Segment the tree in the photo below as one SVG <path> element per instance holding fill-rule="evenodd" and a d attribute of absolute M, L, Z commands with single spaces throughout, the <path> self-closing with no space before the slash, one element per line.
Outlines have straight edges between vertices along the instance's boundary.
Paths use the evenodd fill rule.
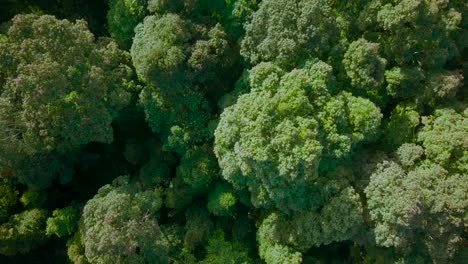
<path fill-rule="evenodd" d="M 85 250 L 83 244 L 83 240 L 82 236 L 80 232 L 76 232 L 74 236 L 72 238 L 68 240 L 66 245 L 67 247 L 67 254 L 70 261 L 75 264 L 89 264 L 89 263 L 85 255 Z"/>
<path fill-rule="evenodd" d="M 209 213 L 203 207 L 197 206 L 192 206 L 185 211 L 186 224 L 185 225 L 184 247 L 193 251 L 196 246 L 202 245 L 206 243 L 209 237 L 213 225 L 209 217 Z"/>
<path fill-rule="evenodd" d="M 109 29 L 111 35 L 122 47 L 126 48 L 130 48 L 132 43 L 132 39 L 134 34 L 134 29 L 143 18 L 146 12 L 146 1 L 142 0 L 112 0 L 108 2 L 110 7 L 107 14 L 107 18 Z"/>
<path fill-rule="evenodd" d="M 386 160 L 379 165 L 371 177 L 369 185 L 366 189 L 367 200 L 371 218 L 375 223 L 375 237 L 377 244 L 387 247 L 395 247 L 404 253 L 411 251 L 427 252 L 435 263 L 445 263 L 454 257 L 458 249 L 464 242 L 465 238 L 463 237 L 467 215 L 468 197 L 465 191 L 468 187 L 466 151 L 467 147 L 466 136 L 468 132 L 466 110 L 461 115 L 452 109 L 438 109 L 433 116 L 423 117 L 424 126 L 417 134 L 417 144 L 404 144 L 396 151 L 396 160 Z"/>
<path fill-rule="evenodd" d="M 62 209 L 57 209 L 53 211 L 52 216 L 47 219 L 46 234 L 47 236 L 55 235 L 59 238 L 69 236 L 75 233 L 77 229 L 81 211 L 78 206 L 69 206 Z"/>
<path fill-rule="evenodd" d="M 1 183 L 0 184 L 0 223 L 1 223 L 6 219 L 7 219 L 11 210 L 18 202 L 18 196 L 19 192 L 16 189 L 12 184 L 5 180 L 0 178 Z"/>
<path fill-rule="evenodd" d="M 220 23 L 212 23 L 204 20 L 200 21 L 194 18 L 202 10 L 195 10 L 190 12 L 169 12 L 147 16 L 135 29 L 135 36 L 131 50 L 133 62 L 139 78 L 149 86 L 154 86 L 160 88 L 166 93 L 180 92 L 183 87 L 197 86 L 202 90 L 207 90 L 210 83 L 215 83 L 219 91 L 222 77 L 230 75 L 223 71 L 231 68 L 238 57 L 234 54 L 223 27 Z M 186 7 L 192 4 L 199 7 L 210 4 L 214 1 L 191 1 L 185 2 Z"/>
<path fill-rule="evenodd" d="M 300 263 L 301 252 L 305 252 L 311 248 L 336 242 L 350 239 L 357 235 L 363 228 L 363 209 L 360 201 L 360 197 L 351 186 L 342 190 L 335 196 L 329 199 L 320 211 L 303 211 L 289 216 L 278 212 L 272 212 L 263 220 L 257 232 L 257 238 L 259 242 L 259 247 L 260 255 L 268 264 L 273 263 Z"/>
<path fill-rule="evenodd" d="M 153 131 L 162 134 L 163 144 L 164 151 L 173 151 L 182 155 L 193 146 L 204 142 L 209 136 L 208 124 L 210 116 L 210 109 L 208 104 L 204 98 L 199 92 L 186 88 L 175 94 L 166 94 L 162 89 L 146 86 L 140 94 L 139 102 L 145 113 L 146 119 Z"/>
<path fill-rule="evenodd" d="M 221 21 L 227 33 L 232 40 L 238 40 L 245 32 L 243 26 L 246 22 L 250 20 L 254 12 L 258 6 L 259 1 L 255 0 L 233 0 L 227 2 L 224 10 L 221 17 Z"/>
<path fill-rule="evenodd" d="M 93 36 L 88 30 L 85 22 L 79 21 L 72 23 L 66 20 L 59 20 L 51 16 L 19 15 L 14 18 L 7 34 L 7 40 L 0 43 L 0 66 L 2 74 L 0 81 L 1 92 L 0 97 L 0 116 L 3 152 L 5 157 L 4 166 L 11 167 L 15 171 L 16 167 L 25 166 L 19 170 L 35 170 L 35 163 L 39 166 L 49 166 L 42 175 L 33 175 L 20 177 L 21 182 L 42 188 L 50 185 L 50 180 L 70 168 L 60 168 L 66 162 L 60 161 L 60 156 L 67 154 L 91 142 L 111 143 L 113 139 L 111 123 L 118 113 L 128 102 L 129 97 L 124 88 L 129 85 L 130 69 L 126 64 L 130 61 L 128 55 L 117 48 L 116 43 L 105 41 L 96 43 Z M 60 179 L 65 182 L 72 177 L 67 176 Z"/>
<path fill-rule="evenodd" d="M 249 189 L 254 207 L 277 208 L 285 212 L 300 211 L 310 207 L 315 201 L 311 195 L 314 183 L 319 177 L 319 166 L 325 165 L 331 159 L 338 159 L 347 156 L 353 147 L 360 142 L 372 140 L 375 136 L 382 116 L 378 108 L 366 99 L 355 97 L 345 91 L 332 98 L 329 90 L 333 88 L 333 78 L 330 66 L 320 61 L 300 69 L 296 69 L 281 76 L 281 71 L 270 65 L 260 64 L 251 71 L 250 76 L 252 91 L 248 94 L 240 96 L 236 104 L 225 109 L 215 133 L 215 153 L 218 158 L 223 177 L 237 189 Z"/>
<path fill-rule="evenodd" d="M 129 183 L 128 177 L 119 177 L 110 185 L 103 186 L 98 192 L 94 198 L 88 201 L 83 210 L 82 223 L 80 230 L 83 239 L 86 258 L 92 263 L 111 262 L 117 262 L 140 263 L 144 261 L 156 262 L 160 259 L 165 259 L 165 252 L 158 247 L 164 240 L 164 236 L 161 232 L 156 215 L 162 204 L 161 190 L 157 189 L 144 191 Z"/>
<path fill-rule="evenodd" d="M 241 54 L 250 61 L 253 65 L 263 62 L 272 61 L 287 66 L 296 66 L 306 59 L 315 57 L 322 58 L 339 39 L 339 31 L 336 25 L 336 18 L 328 1 L 286 0 L 267 0 L 261 2 L 258 9 L 253 15 L 251 21 L 246 24 L 246 32 L 245 37 L 242 41 L 242 45 Z"/>
<path fill-rule="evenodd" d="M 415 97 L 421 89 L 422 83 L 424 79 L 424 73 L 422 69 L 418 67 L 395 67 L 385 72 L 385 76 L 387 84 L 386 90 L 388 94 L 395 97 L 399 97 L 405 99 Z"/>
<path fill-rule="evenodd" d="M 187 151 L 181 160 L 181 164 L 177 167 L 176 172 L 176 176 L 182 180 L 182 182 L 190 187 L 192 193 L 199 194 L 207 192 L 213 181 L 217 178 L 219 169 L 216 160 L 212 151 L 207 145 L 200 147 L 195 147 L 192 149 Z"/>
<path fill-rule="evenodd" d="M 233 189 L 227 184 L 222 183 L 217 185 L 213 191 L 208 195 L 208 202 L 207 207 L 209 211 L 213 214 L 217 216 L 232 216 L 235 205 L 238 199 L 235 197 Z"/>
<path fill-rule="evenodd" d="M 466 107 L 461 113 L 457 113 L 454 109 L 437 109 L 433 115 L 422 118 L 422 123 L 424 126 L 418 134 L 417 139 L 425 149 L 425 154 L 427 158 L 450 169 L 458 170 L 461 172 L 466 173 L 467 168 L 462 166 L 467 162 L 465 155 L 468 147 L 466 136 L 468 132 L 468 111 Z M 457 167 L 451 168 L 453 161 L 460 161 L 453 164 Z"/>
<path fill-rule="evenodd" d="M 207 252 L 207 256 L 204 260 L 199 262 L 201 264 L 214 264 L 235 263 L 239 263 L 244 264 L 253 263 L 252 259 L 250 258 L 246 249 L 240 244 L 236 242 L 227 241 L 222 230 L 216 230 L 211 236 L 208 243 L 205 247 Z"/>
<path fill-rule="evenodd" d="M 191 37 L 189 29 L 190 25 L 179 16 L 175 14 L 166 14 L 162 16 L 154 15 L 145 17 L 144 21 L 135 28 L 135 36 L 131 50 L 132 60 L 139 78 L 148 85 L 154 85 L 162 87 L 169 91 L 177 90 L 179 85 L 173 83 L 179 79 L 182 69 L 183 64 L 187 56 L 186 51 L 188 48 L 188 41 Z M 169 86 L 162 86 L 165 84 Z"/>
<path fill-rule="evenodd" d="M 226 34 L 222 26 L 219 23 L 212 27 L 207 34 L 207 40 L 202 39 L 197 41 L 193 46 L 190 57 L 187 62 L 188 66 L 191 71 L 191 78 L 193 81 L 202 83 L 216 78 L 216 74 L 219 68 L 226 68 L 231 62 L 226 59 L 234 56 L 226 56 L 231 52 L 230 49 Z"/>
<path fill-rule="evenodd" d="M 148 0 L 148 10 L 152 13 L 162 14 L 166 12 L 174 12 L 178 11 L 182 8 L 183 2 L 183 1 L 160 0 L 159 0 Z"/>
<path fill-rule="evenodd" d="M 385 125 L 383 137 L 383 142 L 385 147 L 390 150 L 395 150 L 402 144 L 406 142 L 410 142 L 414 141 L 416 132 L 416 128 L 420 125 L 420 115 L 417 108 L 414 104 L 400 103 L 393 110 L 388 120 L 386 120 Z"/>
<path fill-rule="evenodd" d="M 366 91 L 369 93 L 373 92 L 376 93 L 384 81 L 384 75 L 386 60 L 379 55 L 379 44 L 369 42 L 362 38 L 351 43 L 348 49 L 344 55 L 343 61 L 344 67 L 353 87 Z"/>
<path fill-rule="evenodd" d="M 11 216 L 8 222 L 0 225 L 0 254 L 11 256 L 19 253 L 24 254 L 40 246 L 46 241 L 45 230 L 45 224 L 47 216 L 47 211 L 38 209 L 32 209 Z"/>

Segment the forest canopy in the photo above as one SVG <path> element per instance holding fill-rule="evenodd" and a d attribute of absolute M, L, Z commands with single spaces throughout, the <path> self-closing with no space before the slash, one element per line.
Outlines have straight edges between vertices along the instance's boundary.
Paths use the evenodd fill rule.
<path fill-rule="evenodd" d="M 468 263 L 468 101 L 465 81 L 468 67 L 468 3 L 457 0 L 43 0 L 0 0 L 0 263 L 45 263 L 104 264 L 111 263 L 238 264 L 361 263 L 398 264 L 409 263 Z"/>

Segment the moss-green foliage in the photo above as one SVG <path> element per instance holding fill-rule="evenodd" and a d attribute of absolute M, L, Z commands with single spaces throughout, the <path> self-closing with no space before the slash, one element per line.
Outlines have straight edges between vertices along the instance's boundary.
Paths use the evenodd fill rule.
<path fill-rule="evenodd" d="M 458 0 L 48 0 L 25 1 L 3 0 L 0 6 L 0 263 L 137 263 L 186 264 L 263 263 L 268 264 L 341 263 L 380 264 L 467 263 L 468 159 L 467 61 L 468 25 L 466 1 Z"/>
<path fill-rule="evenodd" d="M 218 166 L 216 160 L 212 151 L 207 145 L 202 147 L 196 147 L 188 151 L 184 155 L 181 160 L 181 164 L 177 167 L 176 172 L 176 176 L 181 179 L 183 183 L 189 186 L 194 194 L 202 193 L 206 192 L 209 188 L 211 184 L 216 178 L 218 171 Z"/>
<path fill-rule="evenodd" d="M 18 193 L 19 193 L 12 184 L 7 182 L 8 181 L 5 181 L 0 184 L 0 223 L 4 221 L 9 215 L 11 210 L 18 202 Z"/>
<path fill-rule="evenodd" d="M 419 114 L 415 105 L 405 103 L 401 103 L 396 106 L 393 110 L 385 125 L 384 135 L 383 138 L 384 144 L 388 149 L 393 150 L 397 148 L 402 144 L 406 142 L 412 142 L 415 138 L 415 134 L 416 128 L 420 125 L 421 119 Z"/>
<path fill-rule="evenodd" d="M 45 224 L 47 216 L 47 210 L 31 209 L 18 214 L 12 215 L 8 221 L 0 226 L 0 254 L 9 256 L 17 254 L 23 254 L 42 245 L 45 241 L 46 236 L 45 233 Z"/>
<path fill-rule="evenodd" d="M 384 246 L 394 246 L 403 250 L 410 248 L 427 250 L 434 261 L 442 263 L 451 260 L 463 242 L 464 222 L 467 216 L 466 211 L 468 207 L 466 190 L 468 181 L 466 151 L 467 147 L 466 136 L 468 132 L 466 111 L 461 114 L 452 109 L 438 109 L 433 116 L 423 117 L 423 127 L 417 135 L 417 144 L 404 144 L 396 151 L 396 161 L 388 160 L 380 164 L 372 176 L 369 185 L 366 189 L 371 218 L 375 223 L 375 232 L 377 244 Z"/>
<path fill-rule="evenodd" d="M 221 20 L 225 28 L 226 32 L 230 37 L 232 39 L 237 40 L 243 35 L 244 31 L 243 24 L 250 19 L 258 5 L 259 1 L 255 0 L 231 0 L 226 2 L 226 6 L 222 14 Z"/>
<path fill-rule="evenodd" d="M 197 246 L 202 245 L 207 242 L 210 232 L 212 228 L 212 223 L 209 217 L 209 215 L 206 209 L 198 207 L 191 207 L 186 210 L 185 215 L 186 221 L 185 228 L 186 230 L 184 238 L 184 246 L 188 249 L 192 250 Z"/>
<path fill-rule="evenodd" d="M 216 230 L 210 238 L 206 247 L 207 255 L 205 260 L 200 262 L 200 264 L 212 264 L 235 263 L 246 264 L 253 263 L 252 259 L 248 255 L 247 249 L 240 244 L 236 242 L 227 241 L 224 234 L 222 230 Z"/>
<path fill-rule="evenodd" d="M 311 56 L 316 57 L 320 57 L 325 55 L 339 38 L 339 32 L 336 23 L 336 18 L 328 1 L 321 0 L 317 1 L 264 0 L 259 5 L 259 9 L 254 13 L 250 22 L 246 23 L 246 35 L 242 42 L 242 53 L 251 63 L 256 64 L 266 61 L 274 61 L 282 65 L 292 66 L 302 62 L 304 58 Z"/>
<path fill-rule="evenodd" d="M 16 140 L 19 148 L 24 147 L 29 153 L 39 153 L 53 150 L 62 153 L 92 141 L 112 142 L 112 131 L 110 124 L 117 111 L 127 103 L 128 97 L 123 81 L 128 77 L 128 69 L 124 64 L 128 58 L 112 42 L 96 44 L 93 37 L 82 20 L 72 24 L 65 20 L 58 20 L 50 16 L 28 16 L 16 16 L 7 35 L 8 39 L 2 48 L 2 70 L 7 71 L 7 79 L 2 85 L 2 128 L 8 130 L 12 140 Z M 17 132 L 22 135 L 18 140 Z"/>
<path fill-rule="evenodd" d="M 92 263 L 98 263 L 114 261 L 120 262 L 137 263 L 144 261 L 154 261 L 165 257 L 163 252 L 157 252 L 157 246 L 164 238 L 161 234 L 157 219 L 157 213 L 162 204 L 161 192 L 159 189 L 142 191 L 136 186 L 131 185 L 128 181 L 128 177 L 123 176 L 116 179 L 112 185 L 107 185 L 102 187 L 94 198 L 88 201 L 83 210 L 81 233 L 83 237 L 84 246 L 86 258 Z"/>
<path fill-rule="evenodd" d="M 352 86 L 358 89 L 365 90 L 371 96 L 376 93 L 384 81 L 384 75 L 386 60 L 379 55 L 379 44 L 369 42 L 362 38 L 351 43 L 343 58 L 343 63 L 347 76 L 350 78 Z"/>
<path fill-rule="evenodd" d="M 360 203 L 360 196 L 351 188 L 347 188 L 331 199 L 318 211 L 306 211 L 288 216 L 274 212 L 264 219 L 258 231 L 257 235 L 260 245 L 267 252 L 271 250 L 275 251 L 277 247 L 281 248 L 285 246 L 298 252 L 304 252 L 314 246 L 326 245 L 333 242 L 347 240 L 358 234 L 363 223 L 362 206 Z M 266 256 L 262 257 L 266 260 Z"/>
<path fill-rule="evenodd" d="M 226 184 L 218 184 L 215 188 L 208 196 L 208 200 L 207 207 L 209 211 L 213 214 L 217 216 L 231 216 L 233 212 L 237 199 L 232 188 Z"/>
<path fill-rule="evenodd" d="M 80 232 L 76 232 L 74 236 L 70 239 L 67 242 L 67 254 L 69 259 L 72 263 L 79 264 L 87 264 L 89 263 L 85 255 L 85 250 L 83 244 L 82 236 Z"/>
<path fill-rule="evenodd" d="M 142 0 L 110 0 L 109 5 L 110 7 L 107 16 L 109 31 L 111 35 L 122 47 L 127 48 L 131 46 L 135 28 L 144 16 L 146 12 L 146 1 Z"/>
<path fill-rule="evenodd" d="M 77 229 L 78 225 L 78 221 L 80 217 L 81 211 L 78 206 L 69 206 L 62 209 L 57 209 L 52 212 L 52 217 L 47 219 L 46 234 L 47 236 L 55 235 L 60 238 L 69 236 L 75 233 Z"/>
<path fill-rule="evenodd" d="M 190 32 L 185 21 L 177 15 L 173 14 L 167 14 L 162 16 L 154 15 L 146 17 L 142 24 L 138 25 L 135 30 L 136 34 L 131 49 L 132 59 L 139 78 L 147 84 L 157 84 L 166 82 L 170 82 L 178 77 L 181 65 L 184 61 L 186 56 L 185 51 L 187 47 L 187 42 L 190 37 Z M 166 88 L 173 90 L 178 86 Z"/>
<path fill-rule="evenodd" d="M 147 86 L 140 94 L 140 104 L 145 111 L 146 119 L 153 131 L 163 134 L 164 146 L 165 150 L 172 151 L 182 154 L 192 146 L 201 143 L 209 136 L 207 128 L 209 120 L 209 106 L 205 99 L 199 92 L 186 88 L 175 94 L 166 94 L 161 89 Z"/>
<path fill-rule="evenodd" d="M 38 208 L 42 207 L 46 200 L 46 193 L 43 191 L 38 191 L 31 189 L 27 189 L 27 190 L 23 192 L 20 198 L 20 201 L 22 205 L 26 208 Z"/>
<path fill-rule="evenodd" d="M 129 96 L 125 89 L 131 73 L 129 67 L 124 64 L 129 62 L 128 54 L 119 50 L 115 43 L 103 41 L 96 43 L 85 22 L 79 21 L 72 23 L 66 20 L 59 20 L 51 16 L 19 15 L 14 18 L 7 34 L 7 41 L 0 44 L 0 69 L 4 75 L 0 82 L 1 89 L 0 116 L 2 135 L 1 146 L 4 153 L 11 156 L 2 162 L 6 166 L 19 171 L 18 176 L 22 182 L 37 188 L 47 187 L 52 179 L 61 174 L 61 182 L 68 182 L 72 177 L 66 173 L 70 168 L 60 168 L 67 162 L 55 156 L 69 153 L 92 141 L 110 143 L 114 139 L 111 124 L 118 111 L 128 103 Z M 30 171 L 44 169 L 40 176 Z"/>
<path fill-rule="evenodd" d="M 229 45 L 226 34 L 223 28 L 220 24 L 216 24 L 213 28 L 211 28 L 207 34 L 207 40 L 198 40 L 191 49 L 192 49 L 191 55 L 187 62 L 189 69 L 194 73 L 191 73 L 195 82 L 205 82 L 216 78 L 216 72 L 219 67 L 227 66 L 230 63 L 226 55 L 229 51 Z"/>

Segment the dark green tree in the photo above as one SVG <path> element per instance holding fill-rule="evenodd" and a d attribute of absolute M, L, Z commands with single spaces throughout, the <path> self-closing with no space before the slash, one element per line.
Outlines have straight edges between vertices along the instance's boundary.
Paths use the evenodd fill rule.
<path fill-rule="evenodd" d="M 52 179 L 58 175 L 64 175 L 60 181 L 65 182 L 71 179 L 70 167 L 66 165 L 68 159 L 62 157 L 91 142 L 111 143 L 113 139 L 111 123 L 118 113 L 128 102 L 129 96 L 125 89 L 129 84 L 131 69 L 126 65 L 129 61 L 129 55 L 117 48 L 115 43 L 107 41 L 96 42 L 83 20 L 74 23 L 49 16 L 21 15 L 15 17 L 7 34 L 7 40 L 0 43 L 0 67 L 2 74 L 0 78 L 0 111 L 2 156 L 2 166 L 12 169 L 14 173 L 18 171 L 20 181 L 35 187 L 47 187 Z"/>
<path fill-rule="evenodd" d="M 167 257 L 161 248 L 164 243 L 164 236 L 161 232 L 156 215 L 162 204 L 161 190 L 140 190 L 137 186 L 130 183 L 128 177 L 122 176 L 114 180 L 113 184 L 104 186 L 99 190 L 95 197 L 87 202 L 83 210 L 82 223 L 79 231 L 82 237 L 85 255 L 88 261 L 92 263 L 113 262 L 140 263 L 145 261 L 156 262 Z"/>
<path fill-rule="evenodd" d="M 273 61 L 285 66 L 295 66 L 302 62 L 307 58 L 316 57 L 322 58 L 335 44 L 338 40 L 340 35 L 336 20 L 332 7 L 328 1 L 322 0 L 317 1 L 297 0 L 264 0 L 259 4 L 259 8 L 253 15 L 251 20 L 245 25 L 246 31 L 245 37 L 242 41 L 242 55 L 255 65 L 261 62 Z"/>
<path fill-rule="evenodd" d="M 107 14 L 107 18 L 110 35 L 124 48 L 130 48 L 131 46 L 135 28 L 141 21 L 144 17 L 146 13 L 146 0 L 109 0 L 109 10 Z"/>
<path fill-rule="evenodd" d="M 55 235 L 60 238 L 69 236 L 75 233 L 78 227 L 78 223 L 81 213 L 80 207 L 76 206 L 69 206 L 61 209 L 57 209 L 53 211 L 52 216 L 47 219 L 46 233 L 47 236 Z"/>
<path fill-rule="evenodd" d="M 205 248 L 207 252 L 206 258 L 198 264 L 215 264 L 232 263 L 236 263 L 245 264 L 254 263 L 252 259 L 249 257 L 247 249 L 241 244 L 237 242 L 233 242 L 226 240 L 225 236 L 222 230 L 216 230 L 211 236 Z"/>
<path fill-rule="evenodd" d="M 333 88 L 333 78 L 330 66 L 322 62 L 318 62 L 285 74 L 273 65 L 260 64 L 251 71 L 250 76 L 252 89 L 251 93 L 240 96 L 236 104 L 225 109 L 215 133 L 215 153 L 218 158 L 223 177 L 237 189 L 249 189 L 254 207 L 277 208 L 285 212 L 300 211 L 310 207 L 314 199 L 311 195 L 314 183 L 319 177 L 319 166 L 326 165 L 329 159 L 337 159 L 347 156 L 353 147 L 360 142 L 372 140 L 375 136 L 382 116 L 378 108 L 368 100 L 344 92 L 332 98 L 329 90 Z"/>
<path fill-rule="evenodd" d="M 38 247 L 45 243 L 46 239 L 45 229 L 47 216 L 47 211 L 38 209 L 31 209 L 18 214 L 12 215 L 8 221 L 0 226 L 0 254 L 9 256 L 28 253 L 29 251 Z"/>
<path fill-rule="evenodd" d="M 217 216 L 233 216 L 233 211 L 237 201 L 234 191 L 231 186 L 225 183 L 219 183 L 215 188 L 208 196 L 208 200 L 207 207 L 209 212 Z"/>

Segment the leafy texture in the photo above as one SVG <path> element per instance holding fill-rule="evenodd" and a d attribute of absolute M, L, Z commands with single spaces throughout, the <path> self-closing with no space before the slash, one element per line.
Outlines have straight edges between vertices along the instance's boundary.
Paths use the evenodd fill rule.
<path fill-rule="evenodd" d="M 107 18 L 110 32 L 111 36 L 123 47 L 128 48 L 131 46 L 132 40 L 134 33 L 134 29 L 137 25 L 143 18 L 145 14 L 146 1 L 142 0 L 110 0 L 109 3 L 110 8 L 107 14 Z"/>
<path fill-rule="evenodd" d="M 138 191 L 138 188 L 129 185 L 127 177 L 120 177 L 114 181 L 114 185 L 107 185 L 101 188 L 96 196 L 92 199 L 88 201 L 83 210 L 83 224 L 80 232 L 82 233 L 86 258 L 92 263 L 115 262 L 140 263 L 146 261 L 152 262 L 165 257 L 164 252 L 157 247 L 164 238 L 155 215 L 160 208 L 162 203 L 161 194 L 159 190 Z"/>
<path fill-rule="evenodd" d="M 397 150 L 397 161 L 385 161 L 378 166 L 371 178 L 369 185 L 366 189 L 371 218 L 376 223 L 375 230 L 377 244 L 384 246 L 392 246 L 402 249 L 410 247 L 415 243 L 423 245 L 435 262 L 443 263 L 451 260 L 464 240 L 463 232 L 466 228 L 468 197 L 466 192 L 468 179 L 466 153 L 467 145 L 466 138 L 468 134 L 466 112 L 460 114 L 451 109 L 436 110 L 435 116 L 423 117 L 424 126 L 418 134 L 418 141 L 422 145 L 410 144 L 404 144 Z"/>
<path fill-rule="evenodd" d="M 334 42 L 338 40 L 339 33 L 331 7 L 328 1 L 286 0 L 267 0 L 261 2 L 258 10 L 254 13 L 250 22 L 246 24 L 246 35 L 242 42 L 242 54 L 254 64 L 269 61 L 274 61 L 282 65 L 297 65 L 298 61 L 305 57 L 319 57 L 324 55 L 332 46 Z"/>
<path fill-rule="evenodd" d="M 23 183 L 36 187 L 47 187 L 57 174 L 64 175 L 61 179 L 65 183 L 71 177 L 65 174 L 70 170 L 58 156 L 68 153 L 90 142 L 110 143 L 113 139 L 112 120 L 128 102 L 129 97 L 124 88 L 128 83 L 130 68 L 124 64 L 129 61 L 129 57 L 112 42 L 96 42 L 83 21 L 72 23 L 66 20 L 59 20 L 51 16 L 21 15 L 15 17 L 7 34 L 7 41 L 0 43 L 0 67 L 3 75 L 0 81 L 0 118 L 2 134 L 1 145 L 6 158 L 2 165 L 25 171 L 18 175 Z M 27 171 L 43 169 L 43 173 L 39 175 Z"/>
<path fill-rule="evenodd" d="M 0 225 L 0 253 L 9 256 L 21 253 L 23 254 L 42 245 L 45 241 L 45 224 L 47 212 L 44 210 L 32 209 L 11 216 L 8 222 Z"/>
<path fill-rule="evenodd" d="M 330 67 L 324 63 L 319 62 L 302 69 L 294 70 L 282 76 L 278 76 L 281 72 L 263 64 L 259 65 L 262 69 L 254 68 L 250 76 L 253 88 L 253 92 L 241 96 L 236 104 L 225 109 L 215 134 L 215 152 L 219 160 L 223 177 L 238 189 L 247 188 L 250 192 L 253 205 L 257 207 L 271 208 L 275 207 L 286 212 L 303 210 L 310 207 L 313 202 L 311 196 L 313 185 L 319 176 L 318 171 L 322 157 L 339 158 L 347 155 L 355 144 L 366 139 L 371 139 L 380 124 L 381 115 L 378 108 L 366 99 L 354 97 L 347 92 L 331 98 L 329 87 L 333 85 L 333 77 L 330 73 Z"/>

